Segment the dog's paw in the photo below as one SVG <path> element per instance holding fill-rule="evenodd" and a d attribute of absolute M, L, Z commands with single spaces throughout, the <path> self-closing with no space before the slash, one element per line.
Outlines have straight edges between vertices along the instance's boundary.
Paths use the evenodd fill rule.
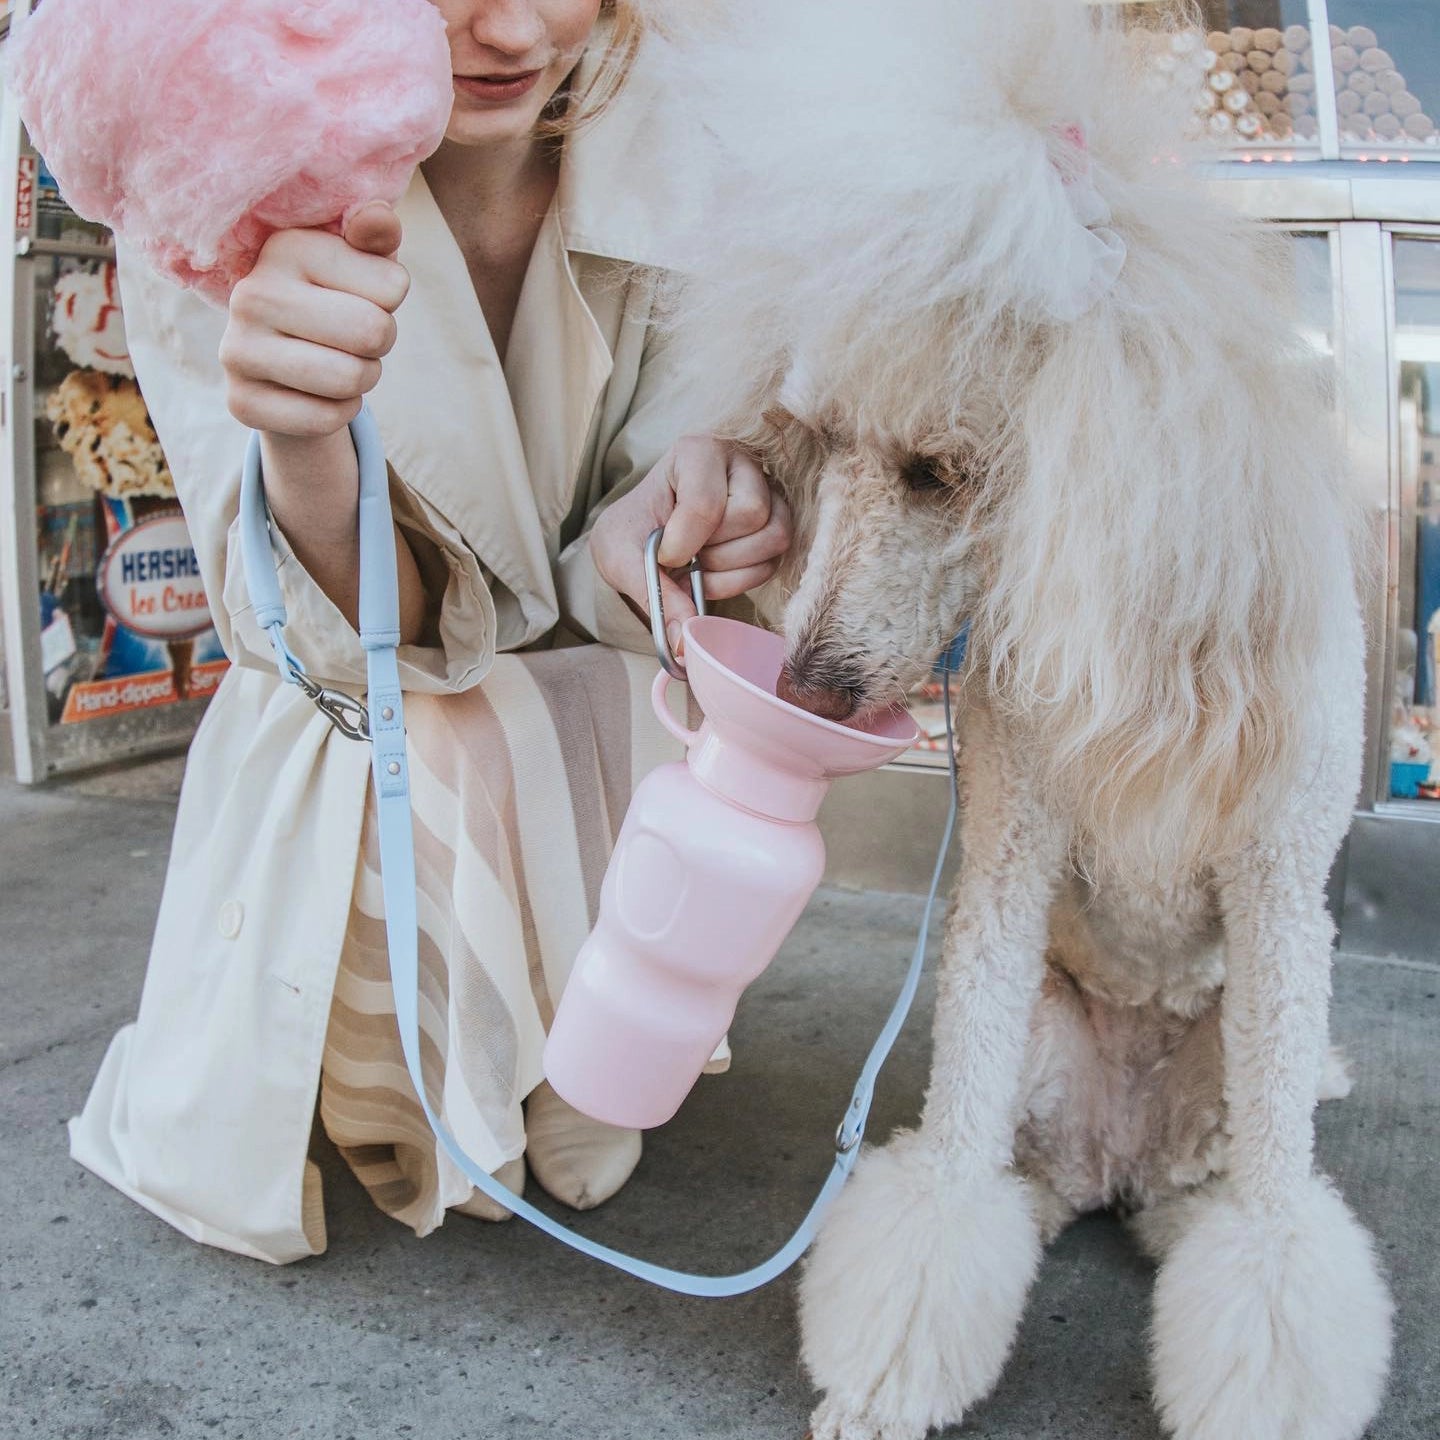
<path fill-rule="evenodd" d="M 868 1406 L 854 1411 L 838 1401 L 825 1400 L 821 1403 L 812 1416 L 807 1440 L 923 1440 L 929 1427 L 909 1419 L 897 1419 L 873 1412 Z"/>
<path fill-rule="evenodd" d="M 920 1440 L 931 1427 L 956 1422 L 994 1386 L 1009 1352 L 1040 1253 L 1038 1228 L 1027 1186 L 1011 1173 L 958 1179 L 927 1144 L 923 1134 L 910 1133 L 865 1156 L 826 1221 L 801 1280 L 802 1359 L 815 1385 L 826 1393 L 813 1419 L 815 1440 Z"/>
<path fill-rule="evenodd" d="M 1154 1365 L 1157 1401 L 1167 1426 L 1182 1440 L 1357 1440 L 1379 1407 L 1389 1360 L 1392 1306 L 1367 1234 L 1329 1184 L 1317 1177 L 1306 1184 L 1284 1216 L 1260 1216 L 1241 1206 L 1228 1186 L 1194 1198 L 1182 1210 L 1186 1228 L 1168 1243 L 1155 1294 Z"/>

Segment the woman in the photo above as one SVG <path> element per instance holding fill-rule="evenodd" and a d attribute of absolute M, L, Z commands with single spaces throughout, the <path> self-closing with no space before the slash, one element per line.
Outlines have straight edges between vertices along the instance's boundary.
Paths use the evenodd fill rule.
<path fill-rule="evenodd" d="M 504 1219 L 437 1150 L 401 1061 L 389 990 L 366 747 L 341 736 L 295 687 L 282 684 L 250 608 L 233 528 L 246 426 L 259 431 L 292 647 L 317 681 L 358 694 L 365 683 L 356 620 L 356 462 L 346 427 L 367 394 L 391 462 L 419 872 L 423 1021 L 445 1119 L 473 1156 L 517 1190 L 529 1169 L 548 1191 L 576 1207 L 598 1203 L 621 1185 L 640 1156 L 639 1136 L 580 1117 L 540 1081 L 539 1050 L 555 999 L 592 918 L 604 862 L 636 779 L 671 751 L 642 698 L 652 676 L 640 549 L 650 529 L 665 524 L 665 564 L 700 554 L 712 598 L 736 597 L 770 577 L 790 538 L 785 507 L 749 458 L 678 434 L 654 323 L 649 218 L 666 202 L 645 165 L 645 97 L 622 86 L 639 24 L 621 0 L 434 0 L 448 25 L 456 97 L 447 136 L 397 207 L 367 206 L 344 233 L 280 232 L 219 316 L 122 254 L 121 276 L 132 354 L 188 517 L 219 631 L 233 662 L 193 744 L 139 1020 L 116 1036 L 71 1138 L 74 1157 L 195 1239 L 281 1263 L 325 1248 L 318 1169 L 306 1158 L 318 1088 L 322 1123 L 379 1205 L 424 1235 L 452 1208 Z M 690 607 L 672 584 L 666 610 L 677 623 Z"/>

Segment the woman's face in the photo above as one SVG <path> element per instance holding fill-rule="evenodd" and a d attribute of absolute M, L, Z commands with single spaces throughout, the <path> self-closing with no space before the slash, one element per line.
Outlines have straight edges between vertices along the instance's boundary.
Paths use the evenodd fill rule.
<path fill-rule="evenodd" d="M 447 24 L 454 80 L 454 104 L 446 139 L 459 144 L 478 145 L 516 139 L 532 133 L 544 109 L 577 62 L 595 24 L 602 0 L 432 0 Z"/>

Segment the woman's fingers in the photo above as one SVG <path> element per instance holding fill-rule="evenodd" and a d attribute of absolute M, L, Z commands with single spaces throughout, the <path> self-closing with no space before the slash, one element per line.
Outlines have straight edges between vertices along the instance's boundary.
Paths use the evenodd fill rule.
<path fill-rule="evenodd" d="M 708 574 L 744 570 L 776 561 L 788 551 L 792 538 L 790 511 L 784 496 L 768 490 L 769 512 L 761 528 L 737 538 L 712 543 L 700 551 L 699 558 L 703 570 Z"/>
<path fill-rule="evenodd" d="M 231 303 L 231 327 L 238 335 L 285 335 L 367 358 L 381 359 L 394 347 L 398 323 L 389 311 L 367 298 L 347 292 L 320 288 L 300 280 L 287 278 L 247 292 L 238 291 Z"/>
<path fill-rule="evenodd" d="M 768 524 L 773 507 L 774 493 L 760 466 L 750 455 L 732 448 L 726 457 L 727 492 L 723 514 L 718 526 L 706 540 L 704 548 L 714 547 L 757 534 Z"/>
<path fill-rule="evenodd" d="M 678 657 L 684 652 L 681 631 L 684 622 L 696 615 L 697 611 L 688 587 L 680 584 L 668 574 L 662 571 L 661 578 L 661 589 L 667 638 L 672 652 Z M 648 595 L 644 609 L 648 611 Z"/>
<path fill-rule="evenodd" d="M 266 241 L 253 272 L 235 288 L 242 295 L 253 289 L 263 289 L 278 282 L 297 282 L 320 289 L 357 296 L 390 313 L 399 308 L 409 290 L 409 274 L 397 260 L 360 250 L 329 231 L 310 229 L 279 230 Z"/>
<path fill-rule="evenodd" d="M 344 429 L 360 411 L 361 399 L 329 400 L 257 380 L 248 380 L 231 376 L 228 381 L 227 401 L 230 412 L 239 423 L 253 430 L 294 437 L 322 437 Z"/>
<path fill-rule="evenodd" d="M 660 564 L 671 569 L 687 565 L 715 536 L 724 521 L 729 493 L 727 450 L 710 437 L 686 437 L 675 443 L 666 458 L 664 475 L 674 498 L 674 509 L 666 520 L 659 555 Z"/>
<path fill-rule="evenodd" d="M 643 558 L 645 539 L 656 525 L 665 526 L 659 557 L 668 628 L 674 628 L 696 612 L 685 584 L 664 571 L 678 571 L 699 555 L 707 599 L 732 599 L 770 580 L 791 543 L 791 516 L 783 497 L 774 492 L 755 459 L 709 437 L 690 437 L 677 443 L 637 488 L 610 506 L 597 522 L 590 536 L 591 556 L 602 579 L 640 610 L 649 612 Z"/>
<path fill-rule="evenodd" d="M 355 212 L 344 227 L 343 238 L 352 248 L 374 255 L 387 257 L 392 256 L 398 251 L 402 238 L 402 228 L 397 213 L 390 205 L 382 201 L 372 201 Z"/>
<path fill-rule="evenodd" d="M 715 573 L 707 572 L 704 577 L 704 589 L 707 600 L 726 600 L 746 594 L 769 581 L 779 570 L 779 561 L 771 561 L 764 564 Z"/>
<path fill-rule="evenodd" d="M 408 272 L 389 256 L 400 240 L 400 222 L 388 205 L 372 204 L 353 217 L 344 237 L 322 230 L 280 230 L 267 241 L 254 270 L 236 286 L 229 303 L 229 321 L 219 350 L 232 413 L 251 427 L 299 436 L 316 436 L 343 425 L 358 411 L 361 397 L 373 389 L 380 379 L 382 360 L 396 342 L 395 314 L 409 287 Z"/>
<path fill-rule="evenodd" d="M 251 380 L 325 399 L 346 400 L 362 396 L 374 388 L 381 376 L 381 360 L 366 358 L 339 349 L 288 336 L 256 331 L 241 344 L 227 336 L 221 347 L 221 361 L 231 381 Z"/>
<path fill-rule="evenodd" d="M 678 442 L 667 458 L 667 478 L 675 500 L 674 511 L 666 521 L 660 563 L 676 569 L 700 554 L 707 570 L 742 568 L 767 561 L 782 553 L 789 543 L 789 514 L 783 500 L 773 491 L 759 464 L 750 455 L 707 437 L 691 437 Z"/>

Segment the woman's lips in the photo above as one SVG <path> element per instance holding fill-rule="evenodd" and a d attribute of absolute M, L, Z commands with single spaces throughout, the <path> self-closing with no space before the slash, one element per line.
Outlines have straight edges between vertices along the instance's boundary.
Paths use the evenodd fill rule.
<path fill-rule="evenodd" d="M 476 76 L 453 76 L 456 90 L 475 99 L 492 102 L 508 102 L 529 93 L 543 73 L 539 69 L 510 75 Z"/>

